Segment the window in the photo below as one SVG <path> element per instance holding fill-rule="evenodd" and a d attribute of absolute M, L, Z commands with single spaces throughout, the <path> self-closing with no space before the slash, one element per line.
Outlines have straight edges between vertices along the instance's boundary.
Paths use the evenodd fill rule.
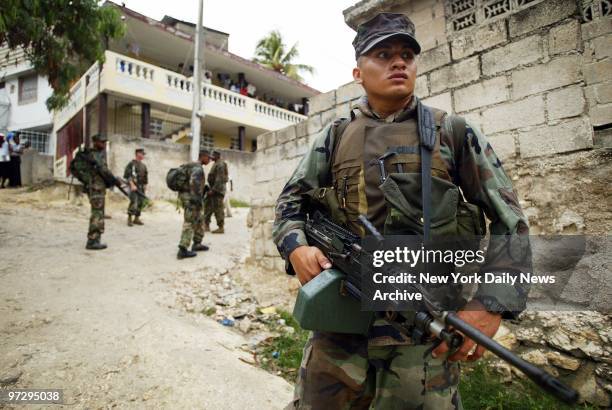
<path fill-rule="evenodd" d="M 35 75 L 31 75 L 31 76 L 19 78 L 19 82 L 18 101 L 19 104 L 27 104 L 31 103 L 36 102 L 37 98 L 37 87 L 38 77 Z"/>
<path fill-rule="evenodd" d="M 49 149 L 49 133 L 45 132 L 31 131 L 20 131 L 20 141 L 23 145 L 26 141 L 30 143 L 32 148 L 42 154 L 50 154 Z"/>
<path fill-rule="evenodd" d="M 214 146 L 214 139 L 213 135 L 209 134 L 204 134 L 201 136 L 200 143 L 200 149 L 203 149 L 212 150 Z"/>
<path fill-rule="evenodd" d="M 162 138 L 163 136 L 163 120 L 156 118 L 151 118 L 150 121 L 150 137 L 157 138 Z"/>

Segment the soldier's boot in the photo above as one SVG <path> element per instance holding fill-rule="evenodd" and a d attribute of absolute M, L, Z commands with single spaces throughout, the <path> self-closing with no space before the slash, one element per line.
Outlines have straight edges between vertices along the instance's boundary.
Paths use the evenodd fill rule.
<path fill-rule="evenodd" d="M 195 252 L 200 251 L 208 251 L 209 249 L 209 247 L 200 243 L 194 243 L 192 246 L 191 251 Z"/>
<path fill-rule="evenodd" d="M 86 246 L 86 249 L 91 250 L 102 250 L 107 248 L 106 244 L 100 242 L 100 239 L 88 239 Z"/>
<path fill-rule="evenodd" d="M 223 234 L 224 232 L 224 228 L 223 226 L 219 226 L 216 230 L 212 231 L 212 234 Z"/>
<path fill-rule="evenodd" d="M 127 225 L 131 227 L 132 225 L 133 227 L 132 215 L 128 215 Z"/>
<path fill-rule="evenodd" d="M 193 257 L 197 256 L 197 253 L 189 250 L 186 248 L 182 246 L 179 246 L 179 249 L 177 255 L 177 259 L 181 259 Z"/>
<path fill-rule="evenodd" d="M 210 227 L 208 223 L 204 223 L 204 232 L 210 232 Z"/>
<path fill-rule="evenodd" d="M 135 216 L 133 223 L 136 225 L 143 225 L 145 224 L 141 221 L 139 216 Z"/>

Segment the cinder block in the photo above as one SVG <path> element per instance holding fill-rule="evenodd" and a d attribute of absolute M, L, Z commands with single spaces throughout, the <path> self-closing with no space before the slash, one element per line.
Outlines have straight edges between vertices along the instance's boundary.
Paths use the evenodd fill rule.
<path fill-rule="evenodd" d="M 309 114 L 315 114 L 330 109 L 335 106 L 336 102 L 336 94 L 335 89 L 326 93 L 324 93 L 314 96 L 309 99 Z"/>
<path fill-rule="evenodd" d="M 555 120 L 579 115 L 583 113 L 585 104 L 585 100 L 581 86 L 572 86 L 570 87 L 548 93 L 547 97 L 547 101 L 549 120 Z"/>
<path fill-rule="evenodd" d="M 428 97 L 430 95 L 427 75 L 422 75 L 417 77 L 415 87 L 414 93 L 417 97 L 424 98 Z"/>
<path fill-rule="evenodd" d="M 600 60 L 608 57 L 612 57 L 612 34 L 608 34 L 596 38 L 590 41 L 594 53 L 593 55 L 595 60 Z M 610 77 L 612 77 L 612 73 L 610 73 Z"/>
<path fill-rule="evenodd" d="M 445 65 L 451 62 L 451 58 L 449 44 L 447 43 L 439 46 L 430 50 L 424 51 L 419 55 L 417 61 L 419 74 L 423 74 L 440 67 Z"/>
<path fill-rule="evenodd" d="M 453 65 L 447 66 L 432 72 L 430 75 L 430 87 L 432 93 L 437 93 L 441 91 L 467 84 L 478 79 L 480 76 L 479 56 L 475 56 L 464 60 Z"/>
<path fill-rule="evenodd" d="M 565 24 L 552 28 L 549 33 L 549 54 L 553 55 L 574 50 L 578 50 L 580 47 L 579 41 L 580 37 L 580 23 L 576 20 L 572 20 Z"/>
<path fill-rule="evenodd" d="M 599 126 L 606 125 L 612 123 L 612 104 L 599 104 L 589 108 L 589 115 L 593 126 Z"/>
<path fill-rule="evenodd" d="M 541 64 L 512 72 L 513 94 L 513 98 L 517 99 L 526 96 L 567 85 L 580 81 L 580 60 L 578 56 L 574 55 L 570 55 L 557 58 L 545 64 Z"/>
<path fill-rule="evenodd" d="M 608 33 L 612 33 L 612 19 L 608 18 L 600 18 L 587 23 L 583 23 L 581 26 L 582 39 L 586 41 L 594 38 Z"/>
<path fill-rule="evenodd" d="M 500 160 L 504 161 L 513 157 L 516 155 L 516 148 L 514 139 L 514 135 L 511 133 L 500 133 L 486 137 L 491 145 L 495 153 Z"/>
<path fill-rule="evenodd" d="M 584 65 L 583 69 L 584 79 L 588 85 L 592 84 L 609 81 L 611 76 L 612 70 L 612 58 L 597 62 Z"/>
<path fill-rule="evenodd" d="M 296 132 L 296 126 L 290 126 L 276 131 L 277 135 L 277 144 L 283 144 L 296 138 L 297 133 Z"/>
<path fill-rule="evenodd" d="M 426 105 L 443 110 L 449 113 L 453 112 L 452 106 L 451 95 L 450 91 L 445 93 L 441 94 L 424 99 L 423 98 L 423 103 Z"/>
<path fill-rule="evenodd" d="M 306 122 L 307 130 L 307 134 L 311 136 L 317 133 L 322 129 L 321 116 L 320 114 L 310 116 Z"/>
<path fill-rule="evenodd" d="M 425 24 L 417 25 L 415 32 L 418 41 L 422 48 L 422 51 L 428 51 L 443 43 L 446 43 L 446 21 L 444 17 L 440 17 L 432 20 Z"/>
<path fill-rule="evenodd" d="M 549 155 L 591 148 L 593 145 L 593 129 L 588 119 L 581 118 L 561 123 L 554 126 L 545 126 L 523 131 L 519 131 L 519 139 L 520 153 L 521 157 L 526 158 Z"/>
<path fill-rule="evenodd" d="M 483 131 L 488 134 L 535 125 L 544 123 L 545 119 L 544 100 L 542 96 L 535 96 L 516 102 L 505 103 L 488 109 L 482 112 Z"/>
<path fill-rule="evenodd" d="M 593 86 L 595 101 L 600 104 L 608 103 L 612 103 L 612 77 L 610 82 L 597 84 Z"/>
<path fill-rule="evenodd" d="M 455 110 L 458 112 L 468 111 L 476 108 L 502 102 L 508 100 L 510 96 L 508 80 L 506 76 L 502 76 L 471 85 L 467 87 L 455 90 L 454 94 Z"/>
<path fill-rule="evenodd" d="M 363 87 L 359 84 L 353 82 L 347 84 L 340 87 L 336 90 L 336 104 L 341 104 L 360 97 L 365 94 Z"/>
<path fill-rule="evenodd" d="M 549 25 L 562 20 L 572 15 L 576 12 L 576 0 L 557 0 L 553 1 L 547 0 L 536 5 L 525 9 L 509 17 L 509 31 L 511 37 L 519 36 Z"/>
<path fill-rule="evenodd" d="M 307 136 L 308 134 L 307 125 L 308 127 L 308 119 L 307 119 L 295 125 L 296 129 L 296 137 L 299 138 Z"/>
<path fill-rule="evenodd" d="M 507 38 L 507 33 L 504 20 L 500 20 L 492 24 L 475 29 L 454 38 L 451 43 L 452 59 L 457 60 L 471 55 L 475 53 L 495 46 L 504 42 Z"/>
<path fill-rule="evenodd" d="M 508 70 L 512 69 L 520 65 L 528 64 L 540 60 L 543 56 L 542 39 L 538 34 L 509 44 L 503 47 L 493 50 L 482 55 L 482 66 L 483 74 L 488 75 L 493 75 Z"/>

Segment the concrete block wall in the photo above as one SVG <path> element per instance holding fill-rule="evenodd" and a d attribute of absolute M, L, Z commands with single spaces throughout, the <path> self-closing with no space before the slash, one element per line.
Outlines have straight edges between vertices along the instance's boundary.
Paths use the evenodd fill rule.
<path fill-rule="evenodd" d="M 149 174 L 149 184 L 146 195 L 153 199 L 171 199 L 176 198 L 176 193 L 168 189 L 166 185 L 166 174 L 170 168 L 176 167 L 189 161 L 189 146 L 162 141 L 117 135 L 110 135 L 109 140 L 108 163 L 111 170 L 114 174 L 122 177 L 126 164 L 134 158 L 134 150 L 141 147 L 145 149 L 146 157 L 144 161 L 147 166 Z M 229 173 L 233 181 L 233 191 L 229 192 L 229 186 L 227 187 L 230 197 L 247 202 L 251 199 L 251 193 L 254 188 L 254 180 L 253 169 L 254 153 L 230 150 L 219 150 L 228 165 Z"/>

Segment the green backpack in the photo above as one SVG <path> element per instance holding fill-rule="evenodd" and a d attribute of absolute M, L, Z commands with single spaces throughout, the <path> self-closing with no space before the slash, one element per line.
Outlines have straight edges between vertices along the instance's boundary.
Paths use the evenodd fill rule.
<path fill-rule="evenodd" d="M 190 175 L 188 166 L 185 164 L 177 168 L 171 168 L 168 172 L 166 178 L 166 182 L 169 189 L 176 192 L 184 192 L 189 191 L 189 185 Z"/>
<path fill-rule="evenodd" d="M 83 185 L 88 186 L 92 181 L 95 171 L 92 165 L 93 157 L 92 159 L 91 151 L 87 149 L 78 150 L 75 156 L 72 160 L 69 167 L 70 174 L 79 180 Z"/>

